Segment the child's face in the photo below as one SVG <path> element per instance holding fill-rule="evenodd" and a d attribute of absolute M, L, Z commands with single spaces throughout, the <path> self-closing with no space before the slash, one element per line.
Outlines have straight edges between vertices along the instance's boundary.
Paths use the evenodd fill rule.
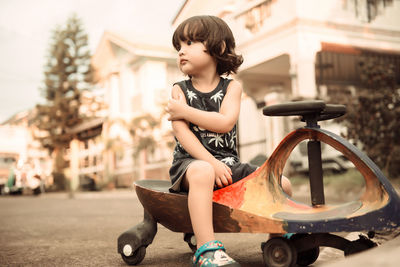
<path fill-rule="evenodd" d="M 214 58 L 207 52 L 205 45 L 201 42 L 196 42 L 188 40 L 186 41 L 180 41 L 180 49 L 178 52 L 178 56 L 177 63 L 180 70 L 185 74 L 190 76 L 194 76 L 204 71 L 216 71 L 216 62 Z"/>

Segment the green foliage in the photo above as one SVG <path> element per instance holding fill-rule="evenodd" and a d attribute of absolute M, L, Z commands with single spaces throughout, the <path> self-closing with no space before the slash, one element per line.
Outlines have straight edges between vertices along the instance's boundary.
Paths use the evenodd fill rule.
<path fill-rule="evenodd" d="M 68 133 L 68 129 L 80 123 L 79 108 L 81 103 L 80 96 L 80 91 L 89 88 L 92 80 L 92 69 L 90 63 L 90 54 L 88 46 L 88 38 L 84 30 L 80 21 L 75 14 L 68 19 L 65 27 L 56 27 L 53 34 L 46 66 L 44 68 L 44 84 L 40 91 L 46 100 L 46 104 L 37 106 L 38 115 L 37 118 L 37 127 L 45 133 L 40 139 L 43 146 L 52 151 L 56 148 L 63 148 L 67 147 L 72 137 Z"/>
<path fill-rule="evenodd" d="M 106 150 L 110 150 L 114 152 L 117 158 L 118 159 L 122 159 L 124 155 L 125 147 L 123 142 L 120 137 L 115 137 L 117 138 L 109 139 L 106 142 L 105 148 Z"/>
<path fill-rule="evenodd" d="M 133 119 L 131 123 L 131 127 L 130 132 L 133 139 L 134 147 L 134 158 L 139 154 L 139 152 L 145 149 L 152 153 L 153 153 L 157 145 L 157 141 L 154 136 L 154 132 L 160 125 L 162 123 L 150 114 L 146 113 Z"/>
<path fill-rule="evenodd" d="M 362 73 L 361 77 L 362 86 L 355 91 L 355 98 L 350 98 L 347 104 L 348 110 L 348 114 L 345 119 L 345 124 L 348 130 L 348 138 L 354 139 L 362 145 L 363 149 L 372 160 L 392 178 L 400 176 L 400 89 L 396 88 L 395 65 L 389 63 L 381 58 L 368 56 L 370 57 L 361 57 L 359 65 Z"/>

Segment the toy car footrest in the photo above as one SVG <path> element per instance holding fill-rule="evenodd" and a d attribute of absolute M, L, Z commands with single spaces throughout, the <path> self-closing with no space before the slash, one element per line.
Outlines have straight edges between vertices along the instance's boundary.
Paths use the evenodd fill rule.
<path fill-rule="evenodd" d="M 300 101 L 284 103 L 273 105 L 268 106 L 263 109 L 263 114 L 267 116 L 302 116 L 302 121 L 307 121 L 310 117 L 317 121 L 327 120 L 339 117 L 346 113 L 346 107 L 343 105 L 326 104 L 321 100 L 312 100 L 308 101 Z"/>
<path fill-rule="evenodd" d="M 311 209 L 306 212 L 301 209 L 299 213 L 293 212 L 279 212 L 273 215 L 274 218 L 282 219 L 287 220 L 294 221 L 292 220 L 299 221 L 325 221 L 329 219 L 335 219 L 342 218 L 351 217 L 352 214 L 356 212 L 362 207 L 363 203 L 359 200 L 347 203 L 328 209 L 325 207 L 321 209 L 317 208 Z"/>

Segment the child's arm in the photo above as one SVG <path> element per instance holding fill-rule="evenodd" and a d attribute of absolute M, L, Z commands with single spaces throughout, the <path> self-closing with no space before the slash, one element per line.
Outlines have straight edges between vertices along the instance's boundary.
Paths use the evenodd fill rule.
<path fill-rule="evenodd" d="M 169 101 L 167 109 L 170 115 L 169 120 L 173 121 L 183 119 L 210 131 L 218 133 L 225 133 L 231 130 L 237 122 L 240 110 L 240 105 L 242 88 L 239 82 L 231 81 L 227 89 L 227 92 L 222 102 L 221 107 L 219 112 L 209 112 L 200 110 L 189 106 L 183 101 L 179 101 L 179 99 L 172 99 Z M 184 99 L 184 95 L 179 96 Z"/>
<path fill-rule="evenodd" d="M 173 131 L 175 136 L 187 152 L 194 158 L 199 160 L 203 160 L 208 162 L 214 167 L 215 175 L 216 175 L 215 180 L 218 187 L 226 186 L 232 183 L 231 170 L 227 165 L 220 161 L 215 158 L 211 153 L 206 150 L 194 134 L 190 130 L 187 122 L 183 120 L 173 120 L 172 125 Z M 172 98 L 173 98 L 182 103 L 186 100 L 181 90 L 178 85 L 175 85 L 172 90 Z"/>

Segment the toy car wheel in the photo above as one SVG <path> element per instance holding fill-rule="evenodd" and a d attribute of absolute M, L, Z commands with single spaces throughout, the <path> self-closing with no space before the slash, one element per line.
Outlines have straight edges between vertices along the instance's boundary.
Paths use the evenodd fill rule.
<path fill-rule="evenodd" d="M 310 265 L 316 261 L 318 259 L 320 251 L 319 247 L 314 247 L 314 248 L 304 251 L 298 252 L 297 255 L 297 265 L 302 266 L 306 266 Z M 295 234 L 289 239 L 291 240 L 295 240 L 303 238 L 304 237 L 308 235 L 306 234 Z"/>
<path fill-rule="evenodd" d="M 131 265 L 136 265 L 140 263 L 144 258 L 146 253 L 146 247 L 142 246 L 141 246 L 133 252 L 133 254 L 129 256 L 126 256 L 125 253 L 128 254 L 130 254 L 125 252 L 121 254 L 122 258 L 126 264 Z M 126 249 L 129 250 L 129 249 L 130 248 Z"/>
<path fill-rule="evenodd" d="M 306 266 L 310 265 L 315 262 L 318 258 L 320 250 L 319 251 L 319 247 L 316 247 L 309 250 L 303 251 L 298 253 L 297 256 L 297 265 L 302 266 Z"/>
<path fill-rule="evenodd" d="M 297 253 L 295 248 L 290 240 L 281 237 L 277 237 L 269 240 L 262 245 L 263 255 L 264 262 L 267 267 L 287 267 L 296 266 L 297 257 Z"/>
<path fill-rule="evenodd" d="M 193 251 L 191 252 L 196 252 L 197 250 L 197 242 L 195 237 L 193 233 L 185 233 L 184 236 L 184 241 L 188 244 L 189 248 Z"/>

